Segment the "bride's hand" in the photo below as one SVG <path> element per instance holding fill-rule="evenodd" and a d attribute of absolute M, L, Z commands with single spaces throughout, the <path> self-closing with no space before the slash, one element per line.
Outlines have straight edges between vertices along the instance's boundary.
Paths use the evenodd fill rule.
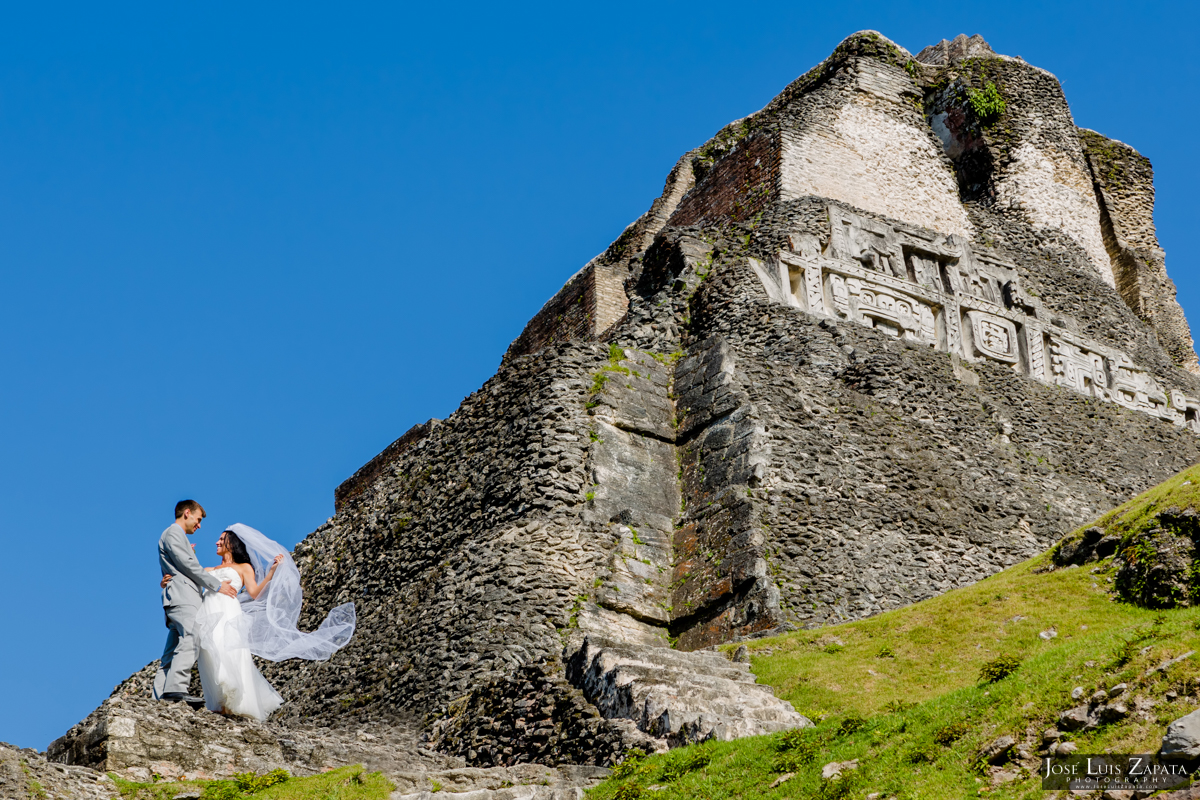
<path fill-rule="evenodd" d="M 164 574 L 160 583 L 160 588 L 166 588 L 171 579 L 172 579 L 172 575 L 168 574 Z"/>

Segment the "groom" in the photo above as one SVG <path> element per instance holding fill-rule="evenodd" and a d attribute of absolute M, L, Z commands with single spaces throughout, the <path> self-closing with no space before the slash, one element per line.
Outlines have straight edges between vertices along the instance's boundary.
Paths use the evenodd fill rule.
<path fill-rule="evenodd" d="M 175 505 L 175 522 L 162 533 L 158 545 L 161 574 L 173 576 L 162 590 L 162 600 L 169 634 L 153 686 L 153 695 L 157 700 L 202 703 L 202 699 L 187 694 L 193 666 L 196 660 L 197 641 L 193 629 L 195 618 L 201 604 L 200 587 L 237 598 L 230 582 L 221 582 L 201 567 L 187 538 L 200 528 L 202 519 L 206 516 L 204 509 L 195 500 L 183 500 Z"/>

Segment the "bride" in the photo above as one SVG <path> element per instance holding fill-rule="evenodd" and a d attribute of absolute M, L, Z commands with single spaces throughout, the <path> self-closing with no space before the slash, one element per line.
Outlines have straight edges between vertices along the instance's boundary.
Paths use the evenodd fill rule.
<path fill-rule="evenodd" d="M 220 566 L 205 568 L 223 581 L 229 581 L 239 593 L 238 600 L 215 592 L 206 593 L 194 626 L 199 643 L 198 665 L 206 706 L 212 711 L 264 721 L 283 701 L 254 665 L 252 654 L 275 662 L 293 658 L 324 661 L 349 641 L 354 631 L 356 617 L 353 602 L 334 608 L 317 630 L 307 634 L 296 629 L 302 599 L 298 569 L 285 549 L 251 527 L 236 523 L 221 533 L 215 550 L 222 559 Z M 164 575 L 163 586 L 171 577 Z"/>

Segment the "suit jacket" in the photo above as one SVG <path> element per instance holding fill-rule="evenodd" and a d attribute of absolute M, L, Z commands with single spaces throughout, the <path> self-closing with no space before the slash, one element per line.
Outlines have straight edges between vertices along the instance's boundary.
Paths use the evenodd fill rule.
<path fill-rule="evenodd" d="M 221 581 L 210 573 L 206 573 L 195 556 L 185 533 L 178 524 L 173 524 L 161 534 L 158 547 L 161 574 L 171 574 L 173 578 L 162 591 L 162 603 L 164 607 L 187 605 L 199 605 L 201 601 L 200 586 L 216 591 L 221 588 Z"/>

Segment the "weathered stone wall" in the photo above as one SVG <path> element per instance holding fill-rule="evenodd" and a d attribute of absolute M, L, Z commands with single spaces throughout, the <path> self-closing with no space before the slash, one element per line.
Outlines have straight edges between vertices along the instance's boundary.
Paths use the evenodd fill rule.
<path fill-rule="evenodd" d="M 146 698 L 115 695 L 48 748 L 45 756 L 54 762 L 83 766 L 102 772 L 113 772 L 128 780 L 149 781 L 154 774 L 172 780 L 226 778 L 242 772 L 263 773 L 282 768 L 295 775 L 308 775 L 358 763 L 374 771 L 427 771 L 461 766 L 461 762 L 419 747 L 418 732 L 393 725 L 373 731 L 289 726 L 227 718 L 203 709 L 195 711 L 185 704 L 160 703 Z"/>
<path fill-rule="evenodd" d="M 362 467 L 351 477 L 338 486 L 334 492 L 335 511 L 340 511 L 349 500 L 361 494 L 407 449 L 428 435 L 441 420 L 431 419 L 424 423 L 415 425 L 378 455 Z"/>
<path fill-rule="evenodd" d="M 707 170 L 703 178 L 683 199 L 670 221 L 671 226 L 684 226 L 709 223 L 722 219 L 745 221 L 757 214 L 777 196 L 780 153 L 780 142 L 778 134 L 772 131 L 762 131 L 742 137 Z"/>
<path fill-rule="evenodd" d="M 639 746 L 648 753 L 656 751 L 655 742 L 649 737 L 638 733 L 632 722 L 605 719 L 580 690 L 567 683 L 561 662 L 553 661 L 527 664 L 516 670 L 510 679 L 499 683 L 481 685 L 456 703 L 450 714 L 433 724 L 430 739 L 440 751 L 463 757 L 473 765 L 513 765 L 518 763 L 567 764 L 613 764 L 630 748 Z"/>
<path fill-rule="evenodd" d="M 0 742 L 0 796 L 6 800 L 27 800 L 33 798 L 40 800 L 114 800 L 121 796 L 115 782 L 105 774 L 85 767 L 49 762 L 44 755 L 34 750 L 20 748 Z"/>
<path fill-rule="evenodd" d="M 557 656 L 562 646 L 558 631 L 567 626 L 575 598 L 590 591 L 608 534 L 578 523 L 576 508 L 584 505 L 589 424 L 585 409 L 593 374 L 604 361 L 606 349 L 598 345 L 565 345 L 513 360 L 431 433 L 405 452 L 363 493 L 295 549 L 307 593 L 303 624 L 315 624 L 331 606 L 354 600 L 358 613 L 358 634 L 330 663 L 288 662 L 270 667 L 266 675 L 282 687 L 289 716 L 403 713 L 421 715 L 534 659 Z"/>
<path fill-rule="evenodd" d="M 1104 241 L 1113 265 L 1117 288 L 1127 304 L 1139 317 L 1152 325 L 1159 340 L 1176 365 L 1195 373 L 1200 373 L 1190 329 L 1176 298 L 1176 289 L 1165 269 L 1165 255 L 1158 243 L 1153 220 L 1154 192 L 1152 167 L 1149 160 L 1128 146 L 1089 130 L 1079 129 L 1100 200 Z"/>
<path fill-rule="evenodd" d="M 785 115 L 780 181 L 783 201 L 811 195 L 839 200 L 851 205 L 947 233 L 969 236 L 973 228 L 958 196 L 953 167 L 921 111 L 922 91 L 903 68 L 871 58 L 851 58 L 829 82 L 780 113 Z"/>
<path fill-rule="evenodd" d="M 1098 205 L 1090 173 L 1069 108 L 1058 80 L 1051 74 L 1021 60 L 995 54 L 984 44 L 961 52 L 928 49 L 918 56 L 926 66 L 921 69 L 924 103 L 930 126 L 937 132 L 948 155 L 954 158 L 963 184 L 984 184 L 982 190 L 972 185 L 961 185 L 964 199 L 980 199 L 999 211 L 1034 227 L 1059 230 L 1083 249 L 1100 279 L 1112 286 L 1114 282 L 1110 260 L 1104 245 Z M 996 89 L 1006 109 L 994 119 L 980 119 L 970 102 L 970 93 L 986 91 L 990 84 Z"/>
<path fill-rule="evenodd" d="M 626 271 L 603 259 L 596 259 L 577 274 L 533 317 L 510 347 L 505 359 L 536 352 L 557 343 L 592 339 L 615 323 L 626 312 L 627 302 L 623 285 Z"/>

